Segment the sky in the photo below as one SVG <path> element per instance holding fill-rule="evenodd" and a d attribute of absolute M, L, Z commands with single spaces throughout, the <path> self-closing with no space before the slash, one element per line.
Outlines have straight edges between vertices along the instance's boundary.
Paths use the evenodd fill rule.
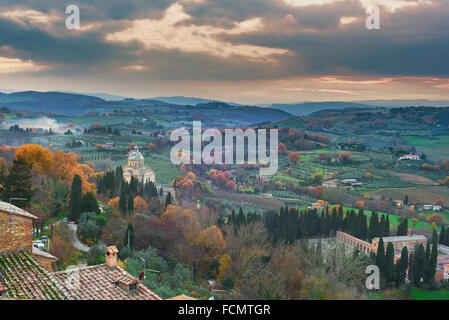
<path fill-rule="evenodd" d="M 126 0 L 83 0 L 66 3 L 60 0 L 2 0 L 0 4 L 0 88 L 14 90 L 100 92 L 138 98 L 161 96 L 189 96 L 251 104 L 315 101 L 353 101 L 383 99 L 416 99 L 449 100 L 449 0 Z M 80 29 L 66 29 L 67 5 L 77 5 L 80 11 Z M 367 29 L 365 22 L 370 15 L 366 10 L 372 4 L 379 8 L 380 29 Z"/>

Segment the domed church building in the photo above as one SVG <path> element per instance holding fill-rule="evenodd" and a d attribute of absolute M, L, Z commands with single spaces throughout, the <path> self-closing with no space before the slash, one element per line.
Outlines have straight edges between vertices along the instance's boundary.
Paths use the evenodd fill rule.
<path fill-rule="evenodd" d="M 142 154 L 138 151 L 138 147 L 136 145 L 133 150 L 128 154 L 128 165 L 123 166 L 123 176 L 125 180 L 130 183 L 131 177 L 137 178 L 139 182 L 143 182 L 144 184 L 150 181 L 155 182 L 155 174 L 153 170 L 149 167 L 144 165 L 144 158 Z"/>

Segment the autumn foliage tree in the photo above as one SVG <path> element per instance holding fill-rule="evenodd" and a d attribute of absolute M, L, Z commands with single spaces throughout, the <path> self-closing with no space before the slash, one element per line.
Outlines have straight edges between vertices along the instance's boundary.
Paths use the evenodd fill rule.
<path fill-rule="evenodd" d="M 288 157 L 289 161 L 293 163 L 298 164 L 301 158 L 300 154 L 297 152 L 291 152 Z"/>
<path fill-rule="evenodd" d="M 28 164 L 32 166 L 34 170 L 38 171 L 38 173 L 49 174 L 54 166 L 54 162 L 52 154 L 50 150 L 42 147 L 42 146 L 34 144 L 29 144 L 23 145 L 15 152 L 15 158 L 23 158 Z"/>
<path fill-rule="evenodd" d="M 143 212 L 147 211 L 148 207 L 148 206 L 145 200 L 140 196 L 136 196 L 134 199 L 134 210 L 139 213 L 143 213 Z"/>
<path fill-rule="evenodd" d="M 340 153 L 339 156 L 339 161 L 342 163 L 347 163 L 351 162 L 351 154 L 349 153 Z"/>
<path fill-rule="evenodd" d="M 279 143 L 278 148 L 279 155 L 280 154 L 286 154 L 287 150 L 286 145 L 283 143 Z"/>

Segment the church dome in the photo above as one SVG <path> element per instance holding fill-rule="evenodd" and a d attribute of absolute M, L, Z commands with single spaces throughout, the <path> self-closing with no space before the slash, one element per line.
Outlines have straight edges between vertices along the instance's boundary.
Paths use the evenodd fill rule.
<path fill-rule="evenodd" d="M 138 150 L 136 146 L 133 151 L 129 154 L 128 159 L 129 160 L 144 160 L 143 156 Z"/>

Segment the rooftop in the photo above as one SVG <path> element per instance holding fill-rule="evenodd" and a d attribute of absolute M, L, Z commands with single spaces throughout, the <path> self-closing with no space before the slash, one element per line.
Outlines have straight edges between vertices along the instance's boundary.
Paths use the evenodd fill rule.
<path fill-rule="evenodd" d="M 138 280 L 118 266 L 110 268 L 104 264 L 99 265 L 76 269 L 63 271 L 54 273 L 55 277 L 63 286 L 68 278 L 76 272 L 79 276 L 79 286 L 70 286 L 69 291 L 75 300 L 161 300 L 161 298 L 138 281 L 136 290 L 127 292 L 117 285 L 118 280 L 124 283 L 129 283 Z"/>
<path fill-rule="evenodd" d="M 12 214 L 21 216 L 33 219 L 33 220 L 37 220 L 38 218 L 22 209 L 7 202 L 0 201 L 0 212 L 8 213 L 8 214 L 12 212 Z"/>
<path fill-rule="evenodd" d="M 135 147 L 133 151 L 130 152 L 128 156 L 128 160 L 142 160 L 144 159 L 142 154 L 139 152 L 137 147 Z"/>
<path fill-rule="evenodd" d="M 18 250 L 16 251 L 6 251 L 0 252 L 0 286 L 7 287 L 7 297 L 14 299 L 52 300 L 72 300 L 73 298 L 65 288 L 56 280 L 54 276 L 42 267 L 26 250 Z"/>
<path fill-rule="evenodd" d="M 396 236 L 386 237 L 382 237 L 384 242 L 384 243 L 389 242 L 409 241 L 426 240 L 428 239 L 425 236 L 421 235 L 413 235 L 411 236 Z M 373 238 L 378 242 L 379 242 L 379 238 L 377 237 L 378 238 Z"/>

